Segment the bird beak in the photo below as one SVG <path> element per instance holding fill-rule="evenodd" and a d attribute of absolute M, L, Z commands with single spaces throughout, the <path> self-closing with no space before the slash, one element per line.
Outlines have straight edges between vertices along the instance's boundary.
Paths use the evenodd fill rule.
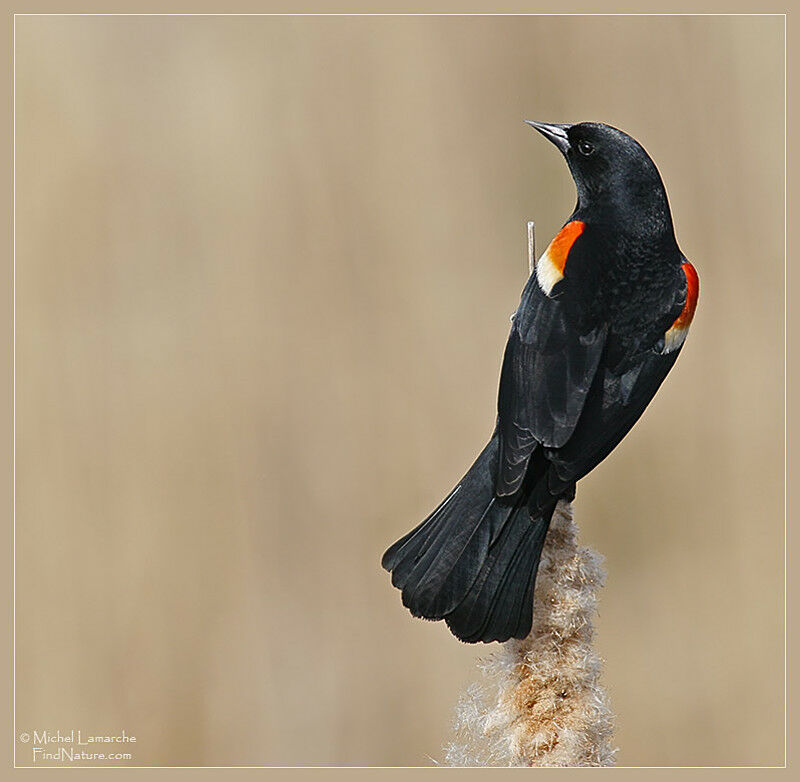
<path fill-rule="evenodd" d="M 571 126 L 567 124 L 552 124 L 525 120 L 526 123 L 537 130 L 549 140 L 556 145 L 563 154 L 566 154 L 570 147 L 567 131 Z"/>

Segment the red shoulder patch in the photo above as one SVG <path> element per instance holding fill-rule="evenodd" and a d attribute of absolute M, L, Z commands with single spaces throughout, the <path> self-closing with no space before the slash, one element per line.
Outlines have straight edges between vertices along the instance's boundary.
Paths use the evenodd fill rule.
<path fill-rule="evenodd" d="M 584 222 L 575 220 L 566 224 L 553 239 L 536 265 L 536 274 L 540 288 L 549 296 L 555 286 L 563 277 L 568 255 L 577 238 L 581 235 L 585 227 Z"/>
<path fill-rule="evenodd" d="M 566 224 L 553 239 L 547 251 L 550 260 L 562 275 L 563 273 L 568 255 L 575 241 L 582 233 L 585 227 L 585 222 L 575 220 Z"/>
<path fill-rule="evenodd" d="M 686 262 L 681 265 L 687 280 L 687 294 L 685 303 L 682 312 L 674 322 L 673 327 L 678 328 L 687 329 L 691 323 L 696 309 L 699 292 L 699 278 L 696 271 L 690 262 Z"/>
<path fill-rule="evenodd" d="M 687 295 L 682 311 L 664 335 L 664 353 L 672 352 L 683 344 L 694 315 L 698 299 L 699 289 L 699 279 L 694 267 L 688 262 L 681 264 L 687 282 Z"/>

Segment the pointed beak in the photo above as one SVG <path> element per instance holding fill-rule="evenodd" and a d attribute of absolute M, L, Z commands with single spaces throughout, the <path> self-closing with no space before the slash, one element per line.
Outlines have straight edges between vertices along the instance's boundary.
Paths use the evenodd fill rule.
<path fill-rule="evenodd" d="M 538 131 L 550 141 L 556 145 L 563 154 L 566 154 L 570 147 L 567 131 L 571 126 L 567 124 L 552 124 L 525 120 L 526 123 Z"/>

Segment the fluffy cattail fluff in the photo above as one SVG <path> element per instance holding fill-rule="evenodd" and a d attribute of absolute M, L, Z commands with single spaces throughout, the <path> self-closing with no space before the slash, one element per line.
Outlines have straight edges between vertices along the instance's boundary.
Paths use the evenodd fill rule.
<path fill-rule="evenodd" d="M 509 641 L 480 663 L 482 680 L 470 686 L 461 698 L 457 710 L 454 741 L 447 747 L 446 764 L 453 766 L 611 766 L 616 751 L 611 744 L 613 721 L 606 694 L 599 683 L 602 661 L 592 647 L 593 627 L 598 591 L 605 579 L 601 556 L 586 548 L 579 548 L 571 503 L 560 502 L 555 512 L 540 561 L 534 599 L 533 631 L 526 639 Z"/>

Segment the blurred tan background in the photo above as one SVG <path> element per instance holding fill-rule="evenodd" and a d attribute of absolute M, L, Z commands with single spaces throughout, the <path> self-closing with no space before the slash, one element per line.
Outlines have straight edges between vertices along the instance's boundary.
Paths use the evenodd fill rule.
<path fill-rule="evenodd" d="M 701 275 L 700 307 L 677 367 L 640 423 L 608 460 L 579 485 L 576 509 L 584 541 L 606 555 L 609 574 L 598 624 L 623 765 L 763 765 L 783 763 L 783 19 L 779 17 L 487 17 L 469 18 L 129 17 L 18 17 L 16 23 L 17 727 L 136 734 L 133 764 L 427 765 L 440 757 L 459 692 L 477 676 L 473 660 L 488 648 L 459 645 L 443 624 L 412 621 L 378 563 L 382 550 L 438 504 L 479 451 L 492 429 L 501 352 L 527 271 L 525 221 L 534 218 L 541 250 L 574 206 L 574 189 L 562 158 L 521 120 L 606 121 L 638 137 L 658 163 L 670 194 L 679 242 Z"/>

